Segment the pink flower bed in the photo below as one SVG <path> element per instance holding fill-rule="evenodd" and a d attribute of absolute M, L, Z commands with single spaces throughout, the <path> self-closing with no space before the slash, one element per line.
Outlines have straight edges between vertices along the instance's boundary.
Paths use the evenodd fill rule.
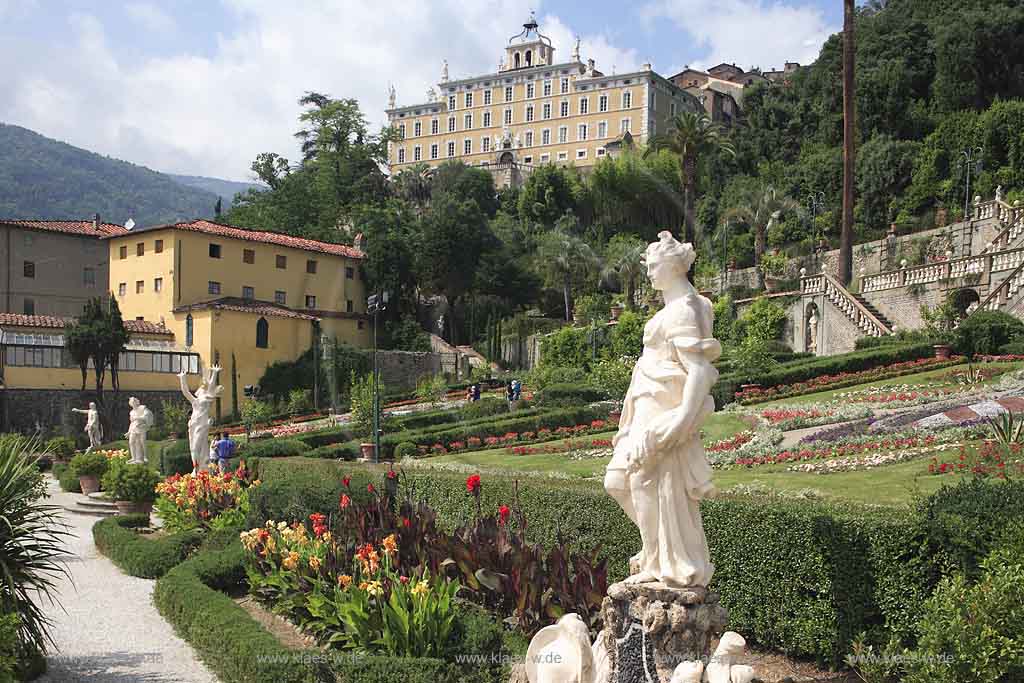
<path fill-rule="evenodd" d="M 575 441 L 568 439 L 562 442 L 537 446 L 518 446 L 506 448 L 508 451 L 514 455 L 552 454 L 565 452 L 575 450 L 583 450 L 605 448 L 611 448 L 613 442 L 609 439 L 593 439 L 588 442 L 584 440 Z"/>
<path fill-rule="evenodd" d="M 882 439 L 857 443 L 844 444 L 836 447 L 795 449 L 782 451 L 773 455 L 760 456 L 749 458 L 738 458 L 734 463 L 738 465 L 752 466 L 828 459 L 862 455 L 876 452 L 898 450 L 933 445 L 936 441 L 934 436 L 919 437 L 918 436 L 895 439 Z"/>

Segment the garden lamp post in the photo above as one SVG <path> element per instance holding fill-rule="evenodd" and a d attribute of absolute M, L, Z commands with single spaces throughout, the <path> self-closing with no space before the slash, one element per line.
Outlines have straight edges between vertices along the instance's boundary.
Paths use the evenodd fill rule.
<path fill-rule="evenodd" d="M 824 212 L 825 208 L 825 193 L 821 191 L 810 193 L 807 198 L 807 204 L 809 209 L 811 220 L 812 250 L 815 256 L 816 263 L 820 262 L 822 253 L 823 231 L 818 228 L 815 219 L 818 214 Z"/>
<path fill-rule="evenodd" d="M 964 165 L 966 174 L 965 181 L 965 198 L 964 221 L 968 221 L 970 214 L 970 192 L 971 172 L 980 173 L 982 169 L 982 156 L 984 152 L 983 147 L 977 146 L 962 151 L 963 160 L 960 162 Z"/>
<path fill-rule="evenodd" d="M 372 426 L 374 438 L 374 461 L 380 461 L 380 442 L 381 432 L 379 419 L 380 415 L 380 404 L 377 355 L 377 334 L 379 313 L 386 309 L 389 294 L 385 293 L 371 295 L 367 300 L 367 312 L 373 314 L 373 379 L 372 383 L 373 391 L 373 415 Z"/>

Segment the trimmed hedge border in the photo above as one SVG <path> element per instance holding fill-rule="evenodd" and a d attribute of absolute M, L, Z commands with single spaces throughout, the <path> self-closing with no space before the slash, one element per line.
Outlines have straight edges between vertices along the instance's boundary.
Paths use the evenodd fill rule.
<path fill-rule="evenodd" d="M 224 592 L 245 584 L 244 553 L 236 534 L 233 542 L 220 550 L 203 551 L 169 571 L 157 581 L 154 590 L 154 601 L 160 614 L 171 623 L 177 633 L 194 647 L 202 660 L 226 683 L 391 683 L 494 683 L 497 679 L 484 666 L 475 671 L 466 671 L 449 662 L 430 658 L 397 658 L 382 656 L 355 656 L 345 653 L 327 653 L 318 649 L 293 650 L 285 647 Z"/>
<path fill-rule="evenodd" d="M 730 612 L 730 627 L 763 646 L 839 666 L 858 632 L 879 633 L 884 630 L 910 635 L 933 584 L 921 552 L 922 532 L 917 516 L 816 502 L 740 497 L 706 500 L 701 507 L 716 569 L 713 586 Z M 560 533 L 581 550 L 601 545 L 612 582 L 628 575 L 628 559 L 641 543 L 636 528 L 597 482 L 488 475 L 483 480 L 481 503 L 486 514 L 514 501 L 516 494 L 528 520 L 530 539 L 550 545 Z M 349 463 L 340 468 L 335 464 L 299 459 L 258 462 L 262 483 L 253 497 L 249 522 L 254 526 L 266 519 L 305 519 L 311 512 L 334 513 L 342 490 L 358 500 L 366 496 L 366 483 L 380 484 L 383 468 Z M 402 472 L 399 493 L 430 504 L 438 513 L 441 525 L 449 529 L 470 521 L 477 511 L 474 501 L 466 493 L 464 474 L 418 468 Z M 339 478 L 351 475 L 350 489 L 344 489 Z"/>
<path fill-rule="evenodd" d="M 57 480 L 62 490 L 66 492 L 81 493 L 80 483 L 78 477 L 73 474 L 69 464 L 63 463 L 54 463 L 52 470 L 52 474 Z"/>
<path fill-rule="evenodd" d="M 158 578 L 183 561 L 193 549 L 200 545 L 204 535 L 198 531 L 185 532 L 157 538 L 148 538 L 137 533 L 134 529 L 149 526 L 149 516 L 132 514 L 101 519 L 94 524 L 92 530 L 94 542 L 98 549 L 126 574 L 142 578 Z"/>

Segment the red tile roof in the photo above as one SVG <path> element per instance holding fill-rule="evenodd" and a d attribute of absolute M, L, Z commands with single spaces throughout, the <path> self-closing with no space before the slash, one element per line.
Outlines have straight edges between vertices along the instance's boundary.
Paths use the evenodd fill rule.
<path fill-rule="evenodd" d="M 97 230 L 92 220 L 33 220 L 11 219 L 0 219 L 0 225 L 11 226 L 29 229 L 79 235 L 100 238 L 128 234 L 128 230 L 122 226 L 108 223 L 99 223 Z"/>
<path fill-rule="evenodd" d="M 318 320 L 317 316 L 301 312 L 279 304 L 264 301 L 243 299 L 236 297 L 224 297 L 219 299 L 178 307 L 174 309 L 174 313 L 182 313 L 187 311 L 212 309 L 234 311 L 258 315 L 307 320 Z"/>
<path fill-rule="evenodd" d="M 351 246 L 317 241 L 274 232 L 250 230 L 224 225 L 200 219 L 195 221 L 133 229 L 132 233 L 163 229 L 172 229 L 183 230 L 254 242 L 260 242 L 298 249 L 360 259 L 366 257 L 363 252 Z"/>
<path fill-rule="evenodd" d="M 0 326 L 63 329 L 67 323 L 74 322 L 75 318 L 69 317 L 38 315 L 28 315 L 0 312 Z M 159 324 L 143 320 L 128 319 L 124 321 L 125 329 L 131 333 L 173 336 L 173 332 Z"/>

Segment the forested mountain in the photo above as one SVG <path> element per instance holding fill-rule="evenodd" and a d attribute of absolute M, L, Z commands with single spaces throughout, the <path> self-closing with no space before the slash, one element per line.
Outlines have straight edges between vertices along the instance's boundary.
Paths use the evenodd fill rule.
<path fill-rule="evenodd" d="M 166 175 L 176 181 L 187 186 L 210 192 L 221 197 L 225 208 L 230 205 L 236 194 L 244 193 L 251 189 L 259 191 L 266 189 L 266 186 L 250 182 L 232 181 L 202 176 L 181 175 L 168 173 Z"/>
<path fill-rule="evenodd" d="M 48 138 L 25 128 L 0 123 L 0 217 L 53 219 L 89 217 L 98 212 L 103 220 L 123 224 L 129 217 L 142 226 L 213 215 L 217 194 L 185 185 L 164 174 L 134 164 L 104 156 Z"/>

